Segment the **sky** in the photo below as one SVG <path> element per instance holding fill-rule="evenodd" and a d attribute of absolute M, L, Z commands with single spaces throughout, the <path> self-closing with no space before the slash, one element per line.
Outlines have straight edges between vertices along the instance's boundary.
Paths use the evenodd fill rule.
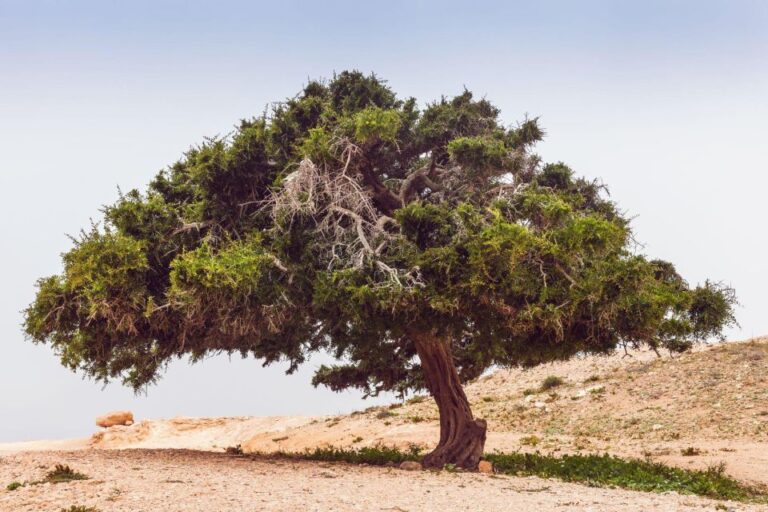
<path fill-rule="evenodd" d="M 131 409 L 138 419 L 175 416 L 329 414 L 370 406 L 392 398 L 363 401 L 358 392 L 335 393 L 310 386 L 312 370 L 328 357 L 315 356 L 296 374 L 286 377 L 284 364 L 263 369 L 258 361 L 215 357 L 196 365 L 174 362 L 158 384 L 139 396 L 117 383 L 105 387 L 62 368 L 49 347 L 24 340 L 21 311 L 33 300 L 35 279 L 61 272 L 60 254 L 72 246 L 68 237 L 100 218 L 100 206 L 115 201 L 119 189 L 143 188 L 152 176 L 205 137 L 227 134 L 240 119 L 260 114 L 271 103 L 295 95 L 309 79 L 328 77 L 347 68 L 377 73 L 402 97 L 416 96 L 422 103 L 469 89 L 497 104 L 507 124 L 538 115 L 548 135 L 537 150 L 546 161 L 566 161 L 578 174 L 602 180 L 630 217 L 643 253 L 672 261 L 691 284 L 710 279 L 734 286 L 741 304 L 736 313 L 740 324 L 726 333 L 733 340 L 768 334 L 768 287 L 765 195 L 768 181 L 768 1 L 518 1 L 257 2 L 233 1 L 0 0 L 0 365 L 0 442 L 89 435 L 96 415 L 114 409 Z"/>

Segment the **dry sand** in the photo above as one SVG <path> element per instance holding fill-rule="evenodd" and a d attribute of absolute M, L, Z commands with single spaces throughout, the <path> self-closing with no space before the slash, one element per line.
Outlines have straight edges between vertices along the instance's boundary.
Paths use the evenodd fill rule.
<path fill-rule="evenodd" d="M 14 491 L 0 491 L 0 511 L 54 511 L 73 505 L 93 506 L 105 512 L 137 512 L 302 511 L 366 511 L 414 512 L 481 511 L 485 512 L 518 511 L 708 511 L 719 505 L 726 510 L 751 511 L 768 510 L 765 506 L 713 501 L 691 496 L 643 493 L 622 490 L 594 488 L 548 480 L 477 474 L 410 472 L 394 469 L 307 462 L 253 460 L 209 452 L 141 449 L 114 451 L 37 452 L 5 456 L 0 463 L 0 481 L 39 480 L 54 463 L 65 463 L 91 476 L 91 480 L 23 487 Z"/>
<path fill-rule="evenodd" d="M 407 403 L 373 408 L 344 416 L 296 417 L 179 418 L 139 421 L 130 427 L 114 427 L 97 432 L 91 439 L 0 444 L 0 510 L 54 510 L 74 504 L 94 504 L 105 512 L 115 510 L 411 510 L 714 510 L 716 502 L 697 498 L 592 488 L 537 479 L 461 474 L 404 473 L 398 470 L 303 462 L 252 460 L 222 456 L 225 447 L 241 445 L 246 452 L 301 451 L 319 446 L 358 447 L 381 444 L 407 447 L 414 443 L 428 450 L 437 438 L 437 412 L 431 400 L 417 398 Z M 745 482 L 768 486 L 768 338 L 707 347 L 673 358 L 643 352 L 599 358 L 591 357 L 524 370 L 500 370 L 466 387 L 476 415 L 489 421 L 488 451 L 541 451 L 547 453 L 605 453 L 656 460 L 693 469 L 724 463 L 729 474 Z M 94 477 L 90 481 L 2 490 L 11 481 L 37 480 L 56 462 L 66 463 Z M 549 391 L 537 391 L 543 379 L 551 374 L 564 378 L 565 384 Z M 759 506 L 729 505 L 735 510 L 760 510 Z M 696 456 L 681 454 L 692 447 Z"/>

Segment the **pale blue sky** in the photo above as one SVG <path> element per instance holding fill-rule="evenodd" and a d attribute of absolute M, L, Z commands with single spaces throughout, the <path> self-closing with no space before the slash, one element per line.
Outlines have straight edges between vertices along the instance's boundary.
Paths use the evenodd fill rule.
<path fill-rule="evenodd" d="M 285 377 L 280 367 L 264 369 L 256 362 L 218 358 L 192 367 L 175 363 L 162 381 L 139 398 L 117 384 L 103 388 L 61 368 L 49 348 L 23 341 L 20 311 L 32 300 L 36 278 L 60 271 L 59 254 L 70 246 L 66 233 L 75 233 L 122 189 L 144 186 L 151 176 L 204 136 L 227 133 L 238 119 L 260 113 L 268 103 L 295 94 L 307 80 L 351 68 L 377 72 L 402 96 L 416 96 L 421 102 L 460 92 L 464 86 L 496 102 L 510 125 L 527 114 L 540 116 L 549 136 L 538 148 L 546 160 L 564 160 L 583 175 L 603 179 L 620 205 L 634 217 L 635 232 L 649 254 L 671 260 L 692 283 L 708 277 L 734 285 L 743 305 L 737 312 L 742 327 L 729 333 L 733 340 L 768 333 L 768 281 L 764 199 L 768 182 L 768 1 L 681 1 L 397 2 L 73 1 L 0 0 L 0 364 L 0 441 L 90 434 L 94 416 L 109 409 L 130 408 L 140 416 L 332 413 L 367 405 L 355 393 L 335 394 L 309 386 L 312 362 L 296 376 Z"/>

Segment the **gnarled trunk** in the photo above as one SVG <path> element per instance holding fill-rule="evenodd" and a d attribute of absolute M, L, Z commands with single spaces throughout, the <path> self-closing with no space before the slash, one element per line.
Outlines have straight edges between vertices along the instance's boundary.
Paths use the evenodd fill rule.
<path fill-rule="evenodd" d="M 441 468 L 446 464 L 453 464 L 459 467 L 472 470 L 476 469 L 483 452 L 486 436 L 486 421 L 474 419 L 453 360 L 449 343 L 428 332 L 418 332 L 411 335 L 422 366 L 427 387 L 438 406 L 440 418 L 440 440 L 435 450 L 424 457 L 422 463 L 425 468 Z"/>

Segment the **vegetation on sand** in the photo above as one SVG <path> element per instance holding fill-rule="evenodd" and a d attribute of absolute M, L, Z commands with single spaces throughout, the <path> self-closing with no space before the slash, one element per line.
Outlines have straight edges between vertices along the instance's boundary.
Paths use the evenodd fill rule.
<path fill-rule="evenodd" d="M 678 492 L 684 494 L 694 494 L 716 499 L 768 503 L 768 493 L 740 483 L 727 475 L 721 465 L 704 470 L 692 470 L 668 466 L 661 463 L 646 460 L 624 459 L 609 455 L 569 455 L 557 456 L 538 453 L 496 453 L 484 455 L 485 459 L 493 463 L 495 471 L 502 474 L 551 478 L 597 486 L 611 486 L 649 492 Z M 376 465 L 390 465 L 420 458 L 418 446 L 406 452 L 384 447 L 371 447 L 356 449 L 323 448 L 299 453 L 282 452 L 271 455 L 287 458 Z"/>

